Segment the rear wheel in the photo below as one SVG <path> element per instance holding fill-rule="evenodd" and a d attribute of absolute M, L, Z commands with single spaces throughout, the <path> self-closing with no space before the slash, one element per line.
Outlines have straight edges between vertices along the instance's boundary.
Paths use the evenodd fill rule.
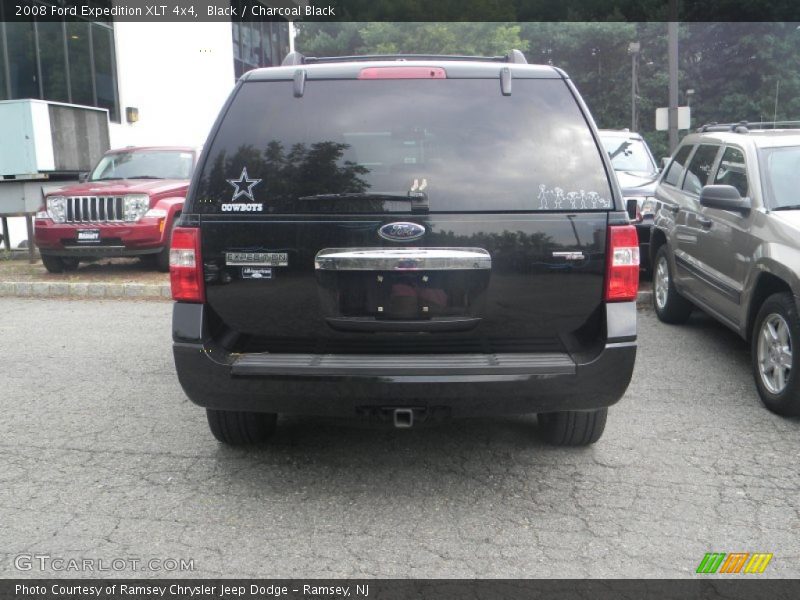
<path fill-rule="evenodd" d="M 657 251 L 653 267 L 652 283 L 653 291 L 653 305 L 658 318 L 663 322 L 673 324 L 681 324 L 686 322 L 691 314 L 693 306 L 690 301 L 680 295 L 674 285 L 668 258 L 666 245 L 662 245 Z"/>
<path fill-rule="evenodd" d="M 250 445 L 265 441 L 274 433 L 277 419 L 277 413 L 262 413 L 239 411 L 226 411 L 207 409 L 207 417 L 210 430 L 216 439 L 228 445 Z"/>
<path fill-rule="evenodd" d="M 762 401 L 769 410 L 782 415 L 800 415 L 800 360 L 796 351 L 800 338 L 800 320 L 794 298 L 791 293 L 785 292 L 772 295 L 763 303 L 756 317 L 752 334 L 752 346 L 751 357 L 755 382 Z"/>
<path fill-rule="evenodd" d="M 608 408 L 603 408 L 592 411 L 566 411 L 550 413 L 543 413 L 538 415 L 538 423 L 541 436 L 550 444 L 561 446 L 583 446 L 592 444 L 599 440 L 603 433 L 607 419 Z"/>
<path fill-rule="evenodd" d="M 65 271 L 73 271 L 77 269 L 79 264 L 79 259 L 75 258 L 67 258 L 43 254 L 41 257 L 43 264 L 48 272 L 53 273 L 61 273 Z"/>

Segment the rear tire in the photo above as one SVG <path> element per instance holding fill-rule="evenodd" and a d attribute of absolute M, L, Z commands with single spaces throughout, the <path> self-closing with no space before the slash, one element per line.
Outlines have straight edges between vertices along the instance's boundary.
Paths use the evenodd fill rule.
<path fill-rule="evenodd" d="M 655 257 L 652 276 L 653 298 L 653 306 L 657 316 L 662 322 L 673 324 L 682 324 L 686 322 L 691 314 L 693 307 L 690 301 L 680 295 L 673 284 L 673 275 L 670 268 L 666 245 L 661 245 L 658 250 Z"/>
<path fill-rule="evenodd" d="M 61 273 L 67 270 L 74 270 L 68 268 L 63 258 L 57 256 L 42 254 L 41 256 L 42 262 L 48 272 L 53 273 Z"/>
<path fill-rule="evenodd" d="M 251 445 L 265 441 L 274 433 L 277 419 L 277 413 L 263 413 L 239 411 L 226 411 L 211 409 L 206 410 L 209 427 L 216 440 L 229 445 Z"/>
<path fill-rule="evenodd" d="M 798 355 L 798 344 L 800 344 L 800 319 L 794 297 L 790 292 L 776 293 L 766 299 L 760 308 L 754 322 L 751 338 L 751 356 L 753 373 L 757 389 L 763 403 L 771 411 L 782 416 L 793 416 L 800 415 L 800 359 Z"/>
<path fill-rule="evenodd" d="M 608 409 L 603 408 L 592 411 L 566 411 L 550 413 L 542 413 L 538 415 L 539 431 L 544 440 L 551 444 L 559 446 L 584 446 L 592 444 L 599 440 L 604 431 L 607 419 Z"/>

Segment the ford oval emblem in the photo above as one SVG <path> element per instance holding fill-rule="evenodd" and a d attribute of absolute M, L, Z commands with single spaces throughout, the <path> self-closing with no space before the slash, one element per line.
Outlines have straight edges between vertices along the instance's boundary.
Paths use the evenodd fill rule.
<path fill-rule="evenodd" d="M 383 225 L 378 232 L 379 236 L 385 240 L 401 242 L 407 242 L 419 239 L 426 233 L 426 229 L 421 225 L 410 222 L 396 222 Z"/>

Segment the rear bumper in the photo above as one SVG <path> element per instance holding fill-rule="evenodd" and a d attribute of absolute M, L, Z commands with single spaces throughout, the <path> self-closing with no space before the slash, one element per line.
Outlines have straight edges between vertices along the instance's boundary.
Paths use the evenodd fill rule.
<path fill-rule="evenodd" d="M 179 380 L 186 394 L 195 403 L 206 408 L 313 415 L 354 415 L 369 409 L 412 407 L 456 417 L 597 409 L 613 405 L 622 397 L 631 379 L 636 352 L 635 303 L 607 305 L 607 327 L 612 335 L 599 353 L 585 360 L 565 353 L 519 354 L 383 355 L 229 354 L 213 344 L 205 333 L 202 305 L 175 303 L 173 317 L 174 357 Z"/>
<path fill-rule="evenodd" d="M 135 223 L 55 223 L 48 219 L 39 219 L 35 220 L 34 235 L 35 243 L 43 254 L 59 256 L 129 256 L 159 252 L 167 242 L 164 219 L 146 217 Z M 96 243 L 78 243 L 77 232 L 82 229 L 94 229 L 100 231 L 100 240 Z"/>

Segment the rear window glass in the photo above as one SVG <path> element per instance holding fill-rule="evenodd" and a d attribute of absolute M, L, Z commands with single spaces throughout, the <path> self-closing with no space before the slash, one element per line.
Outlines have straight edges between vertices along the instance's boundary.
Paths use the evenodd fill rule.
<path fill-rule="evenodd" d="M 744 153 L 739 149 L 734 147 L 727 147 L 721 159 L 719 167 L 714 180 L 714 184 L 723 185 L 730 185 L 736 188 L 742 197 L 748 196 L 748 184 L 746 172 Z"/>
<path fill-rule="evenodd" d="M 600 151 L 570 91 L 562 80 L 514 80 L 512 96 L 501 96 L 499 79 L 451 79 L 443 80 L 386 80 L 308 81 L 302 98 L 294 98 L 292 82 L 244 82 L 211 146 L 194 197 L 194 211 L 204 213 L 409 212 L 412 200 L 426 202 L 431 212 L 604 210 L 612 207 L 612 198 Z"/>
<path fill-rule="evenodd" d="M 714 161 L 719 149 L 718 146 L 704 144 L 699 146 L 692 158 L 688 168 L 682 189 L 690 193 L 699 195 L 702 188 L 707 184 Z"/>
<path fill-rule="evenodd" d="M 762 151 L 762 162 L 765 166 L 764 177 L 769 204 L 772 209 L 791 207 L 797 209 L 800 205 L 798 198 L 798 190 L 800 190 L 800 147 L 780 147 L 767 149 Z"/>
<path fill-rule="evenodd" d="M 689 145 L 680 149 L 671 163 L 664 178 L 664 182 L 670 185 L 677 186 L 680 184 L 684 171 L 685 164 L 689 154 L 694 146 Z"/>
<path fill-rule="evenodd" d="M 655 163 L 643 139 L 633 137 L 610 136 L 601 134 L 601 142 L 611 158 L 612 164 L 615 171 L 653 173 L 657 171 Z"/>

